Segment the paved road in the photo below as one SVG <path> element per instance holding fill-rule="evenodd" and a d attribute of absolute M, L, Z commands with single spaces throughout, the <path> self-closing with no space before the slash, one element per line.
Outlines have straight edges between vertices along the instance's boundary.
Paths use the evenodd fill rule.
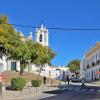
<path fill-rule="evenodd" d="M 66 86 L 66 88 L 55 90 L 51 91 L 47 91 L 38 95 L 37 95 L 33 97 L 31 96 L 32 97 L 27 97 L 22 99 L 22 98 L 19 100 L 100 100 L 100 87 L 96 86 L 87 86 L 83 88 L 80 87 L 82 86 L 76 85 L 69 85 L 71 86 Z M 19 99 L 14 99 L 17 100 Z"/>

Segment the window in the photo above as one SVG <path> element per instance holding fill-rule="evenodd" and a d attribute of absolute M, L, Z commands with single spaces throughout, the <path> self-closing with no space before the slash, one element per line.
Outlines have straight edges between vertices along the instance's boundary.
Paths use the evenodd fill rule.
<path fill-rule="evenodd" d="M 14 70 L 16 70 L 16 62 L 11 62 L 11 68 L 12 72 Z"/>
<path fill-rule="evenodd" d="M 92 64 L 93 67 L 95 65 L 93 61 Z"/>
<path fill-rule="evenodd" d="M 39 41 L 42 42 L 42 34 L 40 34 Z"/>
<path fill-rule="evenodd" d="M 89 67 L 89 63 L 87 66 L 87 70 Z"/>

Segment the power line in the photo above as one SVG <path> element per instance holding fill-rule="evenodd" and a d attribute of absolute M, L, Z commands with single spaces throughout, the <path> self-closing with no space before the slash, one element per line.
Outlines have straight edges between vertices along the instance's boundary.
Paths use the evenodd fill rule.
<path fill-rule="evenodd" d="M 100 28 L 66 28 L 54 27 L 48 27 L 48 29 L 55 30 L 60 30 L 73 31 L 83 31 L 81 30 L 88 31 L 100 31 Z M 26 28 L 24 27 L 29 28 L 39 28 L 41 27 L 31 26 L 24 25 L 18 24 L 8 24 L 11 25 L 19 27 L 23 27 Z"/>

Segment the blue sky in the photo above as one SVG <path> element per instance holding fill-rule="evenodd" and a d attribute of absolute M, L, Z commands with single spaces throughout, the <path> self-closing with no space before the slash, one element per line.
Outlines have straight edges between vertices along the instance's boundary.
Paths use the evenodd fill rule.
<path fill-rule="evenodd" d="M 10 23 L 26 25 L 38 26 L 41 25 L 41 21 L 43 21 L 46 26 L 48 27 L 75 28 L 100 28 L 100 0 L 0 0 L 0 14 L 5 14 L 9 17 L 9 21 Z M 77 58 L 82 59 L 82 58 L 87 50 L 97 42 L 95 41 L 100 41 L 100 31 L 74 31 L 54 30 L 49 30 L 49 38 L 50 46 L 57 54 L 57 55 L 53 61 L 52 60 L 53 65 L 57 66 L 60 65 L 65 65 L 71 60 Z M 35 29 L 29 28 L 24 28 L 16 27 L 17 29 L 21 31 L 27 36 L 28 36 L 28 34 L 31 30 L 34 34 L 35 33 Z"/>

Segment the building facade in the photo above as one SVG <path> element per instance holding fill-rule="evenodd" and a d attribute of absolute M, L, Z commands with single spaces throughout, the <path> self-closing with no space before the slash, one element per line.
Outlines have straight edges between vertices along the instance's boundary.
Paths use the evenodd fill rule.
<path fill-rule="evenodd" d="M 80 72 L 82 78 L 83 76 L 86 80 L 87 81 L 95 81 L 99 79 L 100 79 L 100 75 L 98 73 L 100 70 L 100 42 L 98 42 L 94 45 L 96 46 L 94 46 L 87 52 L 86 53 L 82 61 L 81 60 L 80 68 Z"/>

